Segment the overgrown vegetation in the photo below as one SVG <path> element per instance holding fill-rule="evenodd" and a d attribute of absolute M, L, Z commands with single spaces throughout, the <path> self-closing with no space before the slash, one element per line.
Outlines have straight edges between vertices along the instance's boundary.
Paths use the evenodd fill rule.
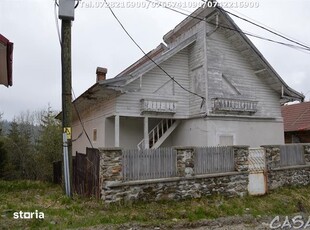
<path fill-rule="evenodd" d="M 59 121 L 55 119 L 56 112 L 52 111 L 49 106 L 48 109 L 44 111 L 33 113 L 22 113 L 11 122 L 10 125 L 9 130 L 5 132 L 2 131 L 0 115 L 0 178 L 8 180 L 21 179 L 41 180 L 50 181 L 52 180 L 52 162 L 61 159 L 62 149 L 62 145 L 61 126 Z"/>
<path fill-rule="evenodd" d="M 233 198 L 228 198 L 221 196 L 210 196 L 197 199 L 179 201 L 141 202 L 130 204 L 117 204 L 106 206 L 100 201 L 88 198 L 83 198 L 76 196 L 71 200 L 64 195 L 60 186 L 50 184 L 41 182 L 21 181 L 0 181 L 0 215 L 2 216 L 0 220 L 0 226 L 5 229 L 36 228 L 54 228 L 59 229 L 85 227 L 98 225 L 105 226 L 115 226 L 115 224 L 121 224 L 126 223 L 155 226 L 159 225 L 174 226 L 176 223 L 189 222 L 205 219 L 211 219 L 228 216 L 238 216 L 249 214 L 255 217 L 260 216 L 265 216 L 288 215 L 300 212 L 310 213 L 310 199 L 309 186 L 299 188 L 295 187 L 284 188 L 271 192 L 267 195 L 259 197 L 248 196 Z M 35 219 L 29 220 L 13 219 L 13 213 L 17 211 L 31 211 L 35 211 L 44 212 L 45 216 L 44 220 L 39 220 Z"/>

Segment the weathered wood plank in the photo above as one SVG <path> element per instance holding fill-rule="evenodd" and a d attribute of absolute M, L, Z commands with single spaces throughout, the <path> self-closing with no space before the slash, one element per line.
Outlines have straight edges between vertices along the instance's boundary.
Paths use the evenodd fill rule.
<path fill-rule="evenodd" d="M 194 162 L 195 166 L 194 168 L 195 174 L 202 174 L 222 172 L 227 172 L 234 171 L 234 158 L 233 151 L 232 147 L 221 146 L 219 147 L 204 147 L 196 148 L 195 151 L 195 155 Z"/>
<path fill-rule="evenodd" d="M 136 180 L 140 180 L 160 178 L 164 178 L 169 177 L 176 176 L 176 155 L 175 151 L 171 148 L 160 148 L 155 150 L 151 149 L 143 150 L 140 151 L 135 149 L 133 150 L 123 150 L 123 177 L 124 181 Z"/>

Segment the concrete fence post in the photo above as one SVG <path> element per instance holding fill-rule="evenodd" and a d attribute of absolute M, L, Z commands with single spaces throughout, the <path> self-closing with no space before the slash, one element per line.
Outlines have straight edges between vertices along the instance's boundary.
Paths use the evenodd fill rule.
<path fill-rule="evenodd" d="M 192 147 L 175 147 L 175 149 L 177 152 L 177 176 L 182 177 L 189 177 L 194 176 L 194 148 Z"/>
<path fill-rule="evenodd" d="M 108 185 L 112 183 L 118 182 L 122 182 L 123 178 L 122 171 L 122 149 L 120 148 L 101 148 L 99 149 L 100 157 L 100 166 L 99 171 L 100 183 L 101 195 L 101 199 L 106 200 L 110 200 L 109 193 L 109 189 Z"/>

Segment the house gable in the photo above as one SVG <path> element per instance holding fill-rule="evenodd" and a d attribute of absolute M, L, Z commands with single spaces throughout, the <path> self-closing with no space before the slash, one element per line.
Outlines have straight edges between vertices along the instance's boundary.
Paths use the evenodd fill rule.
<path fill-rule="evenodd" d="M 281 94 L 271 87 L 266 81 L 255 74 L 255 69 L 244 53 L 248 50 L 240 51 L 232 39 L 227 37 L 225 29 L 218 28 L 215 32 L 208 36 L 206 41 L 207 45 L 207 59 L 208 71 L 207 75 L 208 79 L 208 106 L 211 111 L 211 115 L 214 107 L 214 103 L 213 99 L 220 98 L 231 98 L 233 103 L 238 102 L 247 103 L 247 101 L 257 102 L 256 112 L 251 114 L 260 117 L 268 117 L 281 118 L 280 103 Z"/>
<path fill-rule="evenodd" d="M 123 115 L 139 117 L 143 115 L 141 109 L 141 100 L 144 99 L 156 101 L 165 101 L 167 100 L 176 102 L 176 112 L 174 117 L 184 118 L 188 116 L 189 101 L 188 100 L 188 93 L 182 89 L 172 80 L 158 67 L 155 67 L 141 75 L 129 84 L 123 87 L 125 94 L 118 96 L 116 103 L 116 112 Z M 185 88 L 189 88 L 188 69 L 188 48 L 185 48 L 160 64 L 160 66 Z M 164 114 L 149 114 L 152 116 L 162 115 Z M 171 116 L 171 114 L 167 114 L 167 116 Z"/>

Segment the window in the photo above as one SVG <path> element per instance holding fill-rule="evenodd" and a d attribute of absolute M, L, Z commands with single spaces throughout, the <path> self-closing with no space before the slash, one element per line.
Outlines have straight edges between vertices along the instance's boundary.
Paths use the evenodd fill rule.
<path fill-rule="evenodd" d="M 97 140 L 97 129 L 93 129 L 93 142 L 96 142 Z"/>
<path fill-rule="evenodd" d="M 219 137 L 219 146 L 232 146 L 233 144 L 233 136 L 229 135 L 222 135 L 220 136 Z"/>

